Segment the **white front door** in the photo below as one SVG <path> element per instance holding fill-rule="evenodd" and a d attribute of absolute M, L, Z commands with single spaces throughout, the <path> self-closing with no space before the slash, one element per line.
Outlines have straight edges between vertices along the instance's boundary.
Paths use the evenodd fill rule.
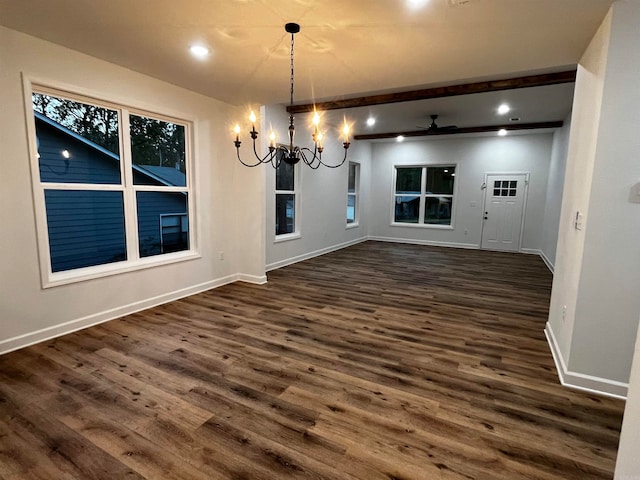
<path fill-rule="evenodd" d="M 485 249 L 509 251 L 519 251 L 523 214 L 523 209 L 526 190 L 527 174 L 487 174 L 484 204 L 484 215 L 481 248 Z"/>

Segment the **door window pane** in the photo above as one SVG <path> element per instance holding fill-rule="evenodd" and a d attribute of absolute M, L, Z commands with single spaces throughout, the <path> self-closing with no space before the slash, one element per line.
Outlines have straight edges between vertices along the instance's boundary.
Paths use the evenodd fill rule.
<path fill-rule="evenodd" d="M 131 151 L 135 184 L 165 186 L 186 186 L 186 166 L 185 127 L 174 123 L 132 114 L 130 120 Z"/>
<path fill-rule="evenodd" d="M 46 216 L 52 272 L 56 272 L 126 260 L 126 248 L 123 194 L 117 191 L 67 190 L 45 190 Z"/>

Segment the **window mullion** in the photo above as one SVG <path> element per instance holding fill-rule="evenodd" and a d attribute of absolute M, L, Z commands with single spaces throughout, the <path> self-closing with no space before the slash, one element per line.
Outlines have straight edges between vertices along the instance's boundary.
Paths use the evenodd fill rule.
<path fill-rule="evenodd" d="M 125 226 L 126 232 L 127 254 L 128 260 L 136 260 L 140 258 L 138 244 L 137 209 L 136 196 L 136 192 L 134 187 L 132 163 L 129 110 L 123 108 L 120 112 L 122 117 L 119 123 L 121 126 L 120 136 L 121 142 L 121 176 L 124 188 L 123 190 L 125 210 Z"/>
<path fill-rule="evenodd" d="M 423 225 L 424 220 L 426 205 L 426 196 L 427 174 L 427 167 L 422 167 L 421 184 L 421 189 L 419 209 L 419 216 L 418 223 Z"/>

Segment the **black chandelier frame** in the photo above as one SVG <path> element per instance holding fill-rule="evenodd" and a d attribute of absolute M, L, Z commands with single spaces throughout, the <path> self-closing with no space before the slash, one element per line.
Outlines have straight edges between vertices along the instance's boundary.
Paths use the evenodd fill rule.
<path fill-rule="evenodd" d="M 264 164 L 270 164 L 276 169 L 283 160 L 286 164 L 295 165 L 301 161 L 312 169 L 317 169 L 321 166 L 332 168 L 338 168 L 345 163 L 350 143 L 347 135 L 343 143 L 344 157 L 338 164 L 327 164 L 321 159 L 324 148 L 321 143 L 322 135 L 316 123 L 312 139 L 314 144 L 313 148 L 294 146 L 295 127 L 293 114 L 290 114 L 288 131 L 289 145 L 275 145 L 272 141 L 268 148 L 268 152 L 262 157 L 258 154 L 256 144 L 259 133 L 255 128 L 255 124 L 252 120 L 252 127 L 249 133 L 252 140 L 254 154 L 256 159 L 256 163 L 248 163 L 242 160 L 240 153 L 240 147 L 242 143 L 239 138 L 239 130 L 236 126 L 236 138 L 234 142 L 238 159 L 244 166 L 254 167 Z M 295 36 L 300 30 L 300 25 L 296 23 L 287 23 L 284 30 L 291 35 L 290 64 L 290 106 L 293 106 L 294 90 L 294 52 Z"/>

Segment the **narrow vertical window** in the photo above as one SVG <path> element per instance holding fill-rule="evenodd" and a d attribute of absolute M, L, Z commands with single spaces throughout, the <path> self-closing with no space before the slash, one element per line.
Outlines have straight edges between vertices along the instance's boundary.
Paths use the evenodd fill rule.
<path fill-rule="evenodd" d="M 275 197 L 276 210 L 275 221 L 275 232 L 276 236 L 296 233 L 296 167 L 283 161 L 280 161 L 275 173 L 276 180 Z"/>
<path fill-rule="evenodd" d="M 360 165 L 357 163 L 349 162 L 348 175 L 347 202 L 347 214 L 346 218 L 347 224 L 357 224 L 359 217 L 359 185 Z"/>

